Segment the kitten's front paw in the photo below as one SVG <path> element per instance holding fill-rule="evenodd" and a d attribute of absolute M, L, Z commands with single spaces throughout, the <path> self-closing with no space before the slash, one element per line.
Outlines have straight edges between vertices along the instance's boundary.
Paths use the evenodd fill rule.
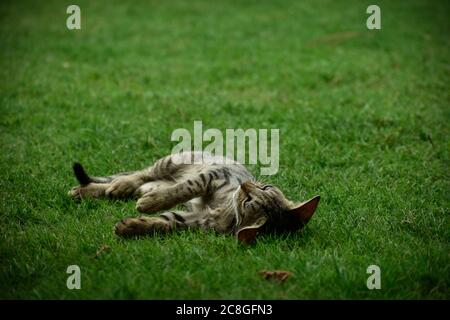
<path fill-rule="evenodd" d="M 126 218 L 115 224 L 115 233 L 120 236 L 125 237 L 129 237 L 133 236 L 142 235 L 148 232 L 149 225 L 148 224 L 145 220 L 146 219 L 132 218 Z"/>
<path fill-rule="evenodd" d="M 170 229 L 170 225 L 165 221 L 159 218 L 155 217 L 148 217 L 142 216 L 137 218 L 127 218 L 122 220 L 115 225 L 115 233 L 120 236 L 125 237 L 140 236 L 149 234 L 154 233 L 167 233 Z"/>
<path fill-rule="evenodd" d="M 136 206 L 136 209 L 140 212 L 154 212 L 165 209 L 169 209 L 165 206 L 165 199 L 163 196 L 156 192 L 148 192 L 138 199 Z"/>
<path fill-rule="evenodd" d="M 106 190 L 106 195 L 107 197 L 118 198 L 125 198 L 131 196 L 136 190 L 139 186 L 139 182 L 132 178 L 131 177 L 123 176 L 124 177 L 119 177 L 115 179 L 111 182 L 111 184 Z"/>

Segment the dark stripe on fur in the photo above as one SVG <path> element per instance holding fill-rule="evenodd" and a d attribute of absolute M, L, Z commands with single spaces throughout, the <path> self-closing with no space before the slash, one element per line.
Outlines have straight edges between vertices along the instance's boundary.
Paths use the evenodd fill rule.
<path fill-rule="evenodd" d="M 177 221 L 182 222 L 180 223 L 184 223 L 185 221 L 185 219 L 180 215 L 174 212 L 171 212 Z"/>
<path fill-rule="evenodd" d="M 204 185 L 206 185 L 206 179 L 203 173 L 201 173 L 200 176 Z"/>
<path fill-rule="evenodd" d="M 222 171 L 224 175 L 224 177 L 228 184 L 230 181 L 229 176 L 230 178 L 230 173 L 228 169 L 226 168 L 222 168 Z"/>
<path fill-rule="evenodd" d="M 170 219 L 166 216 L 163 214 L 162 214 L 159 216 L 167 221 L 170 221 Z"/>
<path fill-rule="evenodd" d="M 227 185 L 229 184 L 225 181 L 217 187 L 216 191 L 222 188 Z"/>

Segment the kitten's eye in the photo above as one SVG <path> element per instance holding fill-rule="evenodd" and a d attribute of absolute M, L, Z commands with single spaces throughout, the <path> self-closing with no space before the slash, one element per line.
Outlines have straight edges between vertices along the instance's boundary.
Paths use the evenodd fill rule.
<path fill-rule="evenodd" d="M 272 185 L 267 185 L 263 187 L 263 189 L 264 191 L 269 189 L 272 188 Z"/>

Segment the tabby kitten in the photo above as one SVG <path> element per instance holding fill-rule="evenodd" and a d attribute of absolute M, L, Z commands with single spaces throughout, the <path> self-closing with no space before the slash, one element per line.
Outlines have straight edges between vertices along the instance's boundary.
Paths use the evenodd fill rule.
<path fill-rule="evenodd" d="M 157 216 L 141 216 L 134 218 L 126 218 L 115 225 L 115 233 L 124 237 L 138 236 L 156 233 L 167 233 L 176 229 L 192 228 L 213 229 L 219 233 L 235 235 L 239 241 L 246 243 L 254 241 L 257 234 L 261 232 L 275 232 L 294 231 L 303 227 L 314 213 L 319 201 L 319 196 L 297 205 L 287 199 L 277 187 L 256 181 L 243 165 L 228 158 L 218 157 L 203 152 L 188 152 L 166 156 L 159 160 L 152 166 L 141 171 L 123 173 L 106 177 L 94 177 L 88 175 L 80 164 L 76 163 L 73 168 L 80 185 L 69 191 L 70 196 L 77 199 L 88 197 L 125 199 L 130 198 L 137 198 L 137 211 L 148 213 L 166 211 Z M 169 210 L 179 204 L 184 204 L 186 211 Z"/>

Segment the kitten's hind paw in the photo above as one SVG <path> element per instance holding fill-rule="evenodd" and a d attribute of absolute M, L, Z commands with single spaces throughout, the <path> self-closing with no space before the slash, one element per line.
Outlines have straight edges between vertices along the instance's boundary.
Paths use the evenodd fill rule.
<path fill-rule="evenodd" d="M 106 189 L 106 196 L 113 198 L 126 198 L 131 197 L 141 184 L 140 181 L 135 181 L 137 180 L 132 178 L 124 176 L 126 177 L 119 177 L 112 181 L 111 185 Z"/>
<path fill-rule="evenodd" d="M 72 198 L 77 200 L 82 198 L 82 193 L 80 189 L 82 188 L 79 185 L 78 187 L 74 187 L 70 190 L 68 192 L 68 196 Z"/>
<path fill-rule="evenodd" d="M 92 183 L 84 186 L 77 186 L 72 188 L 68 193 L 69 196 L 74 199 L 77 200 L 90 197 L 91 198 L 99 198 L 104 197 L 105 193 L 105 188 L 96 184 Z"/>

